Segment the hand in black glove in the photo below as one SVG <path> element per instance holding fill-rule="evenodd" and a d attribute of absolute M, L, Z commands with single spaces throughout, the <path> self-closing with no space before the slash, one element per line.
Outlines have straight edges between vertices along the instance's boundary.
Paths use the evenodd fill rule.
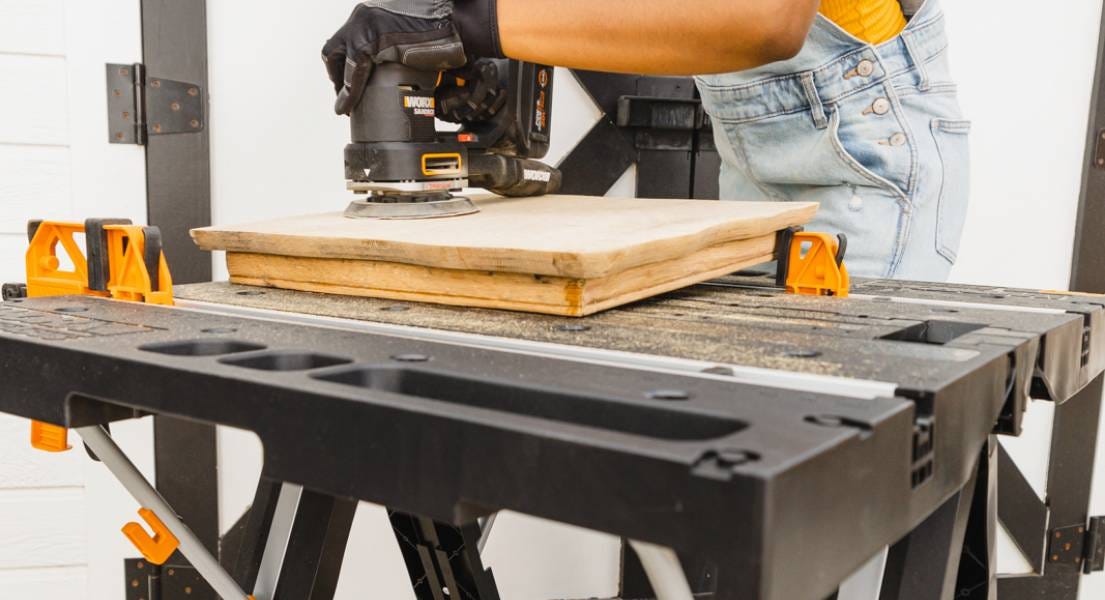
<path fill-rule="evenodd" d="M 360 101 L 361 95 L 375 65 L 384 62 L 397 62 L 419 70 L 442 71 L 463 66 L 466 60 L 462 42 L 452 19 L 452 0 L 369 0 L 357 6 L 346 23 L 325 45 L 322 52 L 329 76 L 338 94 L 334 110 L 339 114 L 350 114 Z"/>
<path fill-rule="evenodd" d="M 437 104 L 437 117 L 445 121 L 462 124 L 489 120 L 502 108 L 506 100 L 506 94 L 504 89 L 506 73 L 501 73 L 500 69 L 510 68 L 503 61 L 492 59 L 472 59 L 463 67 L 447 72 L 436 92 Z"/>

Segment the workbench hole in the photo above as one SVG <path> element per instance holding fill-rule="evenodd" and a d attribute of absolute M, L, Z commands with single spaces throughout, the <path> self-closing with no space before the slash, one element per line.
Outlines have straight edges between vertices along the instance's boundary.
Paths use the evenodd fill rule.
<path fill-rule="evenodd" d="M 556 326 L 557 331 L 576 333 L 589 331 L 592 327 L 582 324 L 567 324 L 563 325 Z"/>
<path fill-rule="evenodd" d="M 210 328 L 201 329 L 201 333 L 216 334 L 228 334 L 235 333 L 239 330 L 237 328 L 227 327 L 216 327 Z"/>
<path fill-rule="evenodd" d="M 985 327 L 983 324 L 936 320 L 928 320 L 902 329 L 884 336 L 880 339 L 934 345 L 945 345 L 956 339 Z"/>
<path fill-rule="evenodd" d="M 867 432 L 869 432 L 872 428 L 870 424 L 852 418 L 834 415 L 812 415 L 804 418 L 805 422 L 823 427 L 834 428 L 852 428 Z"/>
<path fill-rule="evenodd" d="M 410 353 L 406 354 L 402 354 L 394 355 L 390 358 L 398 362 L 412 363 L 427 362 L 432 359 L 428 356 L 423 354 Z"/>
<path fill-rule="evenodd" d="M 75 306 L 68 306 L 64 307 L 54 308 L 55 312 L 67 314 L 80 313 L 88 312 L 89 309 L 87 307 Z"/>
<path fill-rule="evenodd" d="M 237 295 L 242 296 L 258 296 L 265 295 L 266 291 L 254 290 L 248 290 L 246 291 L 242 291 L 236 292 Z"/>
<path fill-rule="evenodd" d="M 192 340 L 176 342 L 169 342 L 150 344 L 138 347 L 141 350 L 165 355 L 202 357 L 214 356 L 264 350 L 266 346 L 252 343 L 222 339 L 207 339 L 203 340 Z"/>
<path fill-rule="evenodd" d="M 249 369 L 280 372 L 303 371 L 353 363 L 352 359 L 318 354 L 293 351 L 274 351 L 265 353 L 231 357 L 219 359 L 220 363 Z"/>
<path fill-rule="evenodd" d="M 432 400 L 452 406 L 446 409 L 451 415 L 464 409 L 480 409 L 665 440 L 708 440 L 726 437 L 747 428 L 747 424 L 734 418 L 696 413 L 668 408 L 663 404 L 600 397 L 589 391 L 574 392 L 561 386 L 541 386 L 513 381 L 469 378 L 463 375 L 420 368 L 391 365 L 353 367 L 310 374 L 311 378 L 368 390 L 373 390 Z"/>
<path fill-rule="evenodd" d="M 813 350 L 793 350 L 791 351 L 787 351 L 784 355 L 789 358 L 798 358 L 807 359 L 820 357 L 823 353 Z"/>
<path fill-rule="evenodd" d="M 390 305 L 392 306 L 387 306 L 380 309 L 383 312 L 405 312 L 411 309 L 410 307 L 402 305 Z"/>
<path fill-rule="evenodd" d="M 684 401 L 689 400 L 691 396 L 690 393 L 682 390 L 668 389 L 664 389 L 660 390 L 653 390 L 646 393 L 646 397 L 650 399 L 664 401 Z"/>

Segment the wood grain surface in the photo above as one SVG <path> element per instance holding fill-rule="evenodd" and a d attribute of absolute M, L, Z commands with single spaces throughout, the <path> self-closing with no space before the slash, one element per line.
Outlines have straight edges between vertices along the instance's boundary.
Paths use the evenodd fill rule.
<path fill-rule="evenodd" d="M 718 244 L 768 235 L 787 227 L 805 224 L 815 215 L 815 203 L 735 202 L 606 198 L 573 196 L 549 196 L 523 199 L 476 197 L 482 212 L 464 217 L 407 221 L 346 219 L 339 213 L 307 215 L 244 225 L 201 228 L 191 233 L 201 249 L 310 258 L 368 260 L 460 270 L 516 273 L 582 279 L 602 278 L 643 265 L 687 257 Z"/>

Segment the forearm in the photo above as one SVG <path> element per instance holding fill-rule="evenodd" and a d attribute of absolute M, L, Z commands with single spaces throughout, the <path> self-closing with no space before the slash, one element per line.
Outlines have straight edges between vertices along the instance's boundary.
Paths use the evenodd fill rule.
<path fill-rule="evenodd" d="M 684 75 L 734 71 L 788 58 L 799 50 L 816 13 L 819 0 L 498 0 L 499 35 L 503 51 L 510 58 L 568 67 L 603 71 L 673 75 Z"/>

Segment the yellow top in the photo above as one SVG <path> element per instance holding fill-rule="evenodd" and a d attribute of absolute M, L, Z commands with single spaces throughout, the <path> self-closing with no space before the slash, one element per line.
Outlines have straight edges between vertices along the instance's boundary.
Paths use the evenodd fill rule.
<path fill-rule="evenodd" d="M 820 12 L 845 30 L 863 41 L 874 44 L 882 43 L 898 35 L 907 25 L 899 0 L 821 0 Z"/>

